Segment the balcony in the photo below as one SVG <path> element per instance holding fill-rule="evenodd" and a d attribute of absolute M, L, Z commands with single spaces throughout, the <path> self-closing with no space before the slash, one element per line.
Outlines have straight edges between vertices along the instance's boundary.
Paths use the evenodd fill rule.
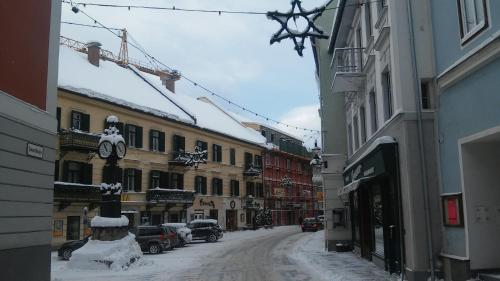
<path fill-rule="evenodd" d="M 87 152 L 93 152 L 97 151 L 97 148 L 99 143 L 100 135 L 80 131 L 70 130 L 61 130 L 59 133 L 60 146 L 61 150 L 73 150 Z"/>
<path fill-rule="evenodd" d="M 247 166 L 243 173 L 244 176 L 249 177 L 258 177 L 261 175 L 262 171 L 263 170 L 259 167 L 254 167 L 253 163 L 248 165 L 245 166 Z"/>
<path fill-rule="evenodd" d="M 72 203 L 83 203 L 98 204 L 101 200 L 100 187 L 96 185 L 90 185 L 74 183 L 63 182 L 55 181 L 54 184 L 54 202 L 60 202 L 59 209 L 60 210 L 64 209 Z"/>
<path fill-rule="evenodd" d="M 332 65 L 333 79 L 332 89 L 334 94 L 336 93 L 351 92 L 358 92 L 363 90 L 365 85 L 366 76 L 363 72 L 363 68 L 362 64 L 363 60 L 364 48 L 336 48 L 333 55 Z"/>
<path fill-rule="evenodd" d="M 166 189 L 156 188 L 154 189 L 150 189 L 146 191 L 146 200 L 150 203 L 157 204 L 161 203 L 178 204 L 187 204 L 192 205 L 194 200 L 194 191 L 188 191 L 173 189 Z"/>

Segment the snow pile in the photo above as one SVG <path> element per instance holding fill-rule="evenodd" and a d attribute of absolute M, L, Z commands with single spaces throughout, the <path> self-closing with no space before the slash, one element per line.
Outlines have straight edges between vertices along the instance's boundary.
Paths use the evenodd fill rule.
<path fill-rule="evenodd" d="M 128 218 L 127 217 L 122 215 L 120 218 L 111 218 L 107 217 L 95 216 L 91 221 L 91 227 L 117 227 L 128 226 L 129 222 Z"/>
<path fill-rule="evenodd" d="M 118 117 L 114 116 L 115 115 L 111 115 L 107 117 L 106 120 L 109 123 L 117 123 L 119 122 Z"/>
<path fill-rule="evenodd" d="M 127 236 L 119 240 L 113 241 L 102 241 L 89 239 L 89 241 L 81 248 L 73 252 L 69 262 L 68 263 L 68 268 L 90 270 L 109 269 L 117 271 L 122 270 L 126 270 L 133 264 L 139 264 L 142 262 L 143 254 L 138 244 L 135 240 L 135 236 L 129 233 Z"/>
<path fill-rule="evenodd" d="M 112 195 L 110 194 L 120 195 L 122 191 L 122 188 L 121 183 L 111 184 L 101 183 L 100 189 L 103 196 L 104 195 Z"/>

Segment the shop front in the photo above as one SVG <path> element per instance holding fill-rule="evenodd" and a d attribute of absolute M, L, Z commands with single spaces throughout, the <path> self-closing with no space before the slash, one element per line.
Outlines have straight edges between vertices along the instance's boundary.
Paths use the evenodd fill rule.
<path fill-rule="evenodd" d="M 339 217 L 332 227 L 346 227 L 342 217 L 350 216 L 354 251 L 364 258 L 371 261 L 392 273 L 399 273 L 401 269 L 401 257 L 402 239 L 400 217 L 400 193 L 396 143 L 389 143 L 380 145 L 361 159 L 347 167 L 343 175 L 345 186 L 338 191 L 339 197 L 345 202 L 351 212 L 344 210 L 335 210 L 334 217 Z"/>
<path fill-rule="evenodd" d="M 164 223 L 172 223 L 187 222 L 187 209 L 193 205 L 194 197 L 194 191 L 189 191 L 174 189 L 166 189 L 154 188 L 146 191 L 146 202 L 147 202 L 145 210 L 141 211 L 140 214 L 139 225 L 156 225 Z"/>
<path fill-rule="evenodd" d="M 255 223 L 255 217 L 258 211 L 264 207 L 264 200 L 262 199 L 257 199 L 251 196 L 248 196 L 241 200 L 243 200 L 242 205 L 242 209 L 244 210 L 246 219 L 246 227 L 251 228 L 253 228 Z"/>
<path fill-rule="evenodd" d="M 225 222 L 225 229 L 230 231 L 234 231 L 237 230 L 242 227 L 241 225 L 242 223 L 238 221 L 239 216 L 242 212 L 242 208 L 241 199 L 238 197 L 234 197 L 230 198 L 224 198 Z"/>
<path fill-rule="evenodd" d="M 188 217 L 190 221 L 197 219 L 212 219 L 217 220 L 219 224 L 223 227 L 225 226 L 224 221 L 224 213 L 223 215 L 224 205 L 223 198 L 215 196 L 197 196 L 194 201 L 192 206 L 188 210 Z"/>

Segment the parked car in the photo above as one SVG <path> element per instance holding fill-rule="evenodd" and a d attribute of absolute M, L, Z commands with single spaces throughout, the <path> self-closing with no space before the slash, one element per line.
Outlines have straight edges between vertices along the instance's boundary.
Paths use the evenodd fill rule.
<path fill-rule="evenodd" d="M 172 249 L 172 245 L 168 235 L 169 235 L 168 231 L 166 228 L 159 226 L 138 226 L 131 229 L 130 231 L 136 236 L 136 240 L 140 246 L 143 252 L 148 252 L 152 254 L 158 254 L 165 250 Z"/>
<path fill-rule="evenodd" d="M 90 237 L 91 236 L 88 236 L 81 240 L 72 241 L 64 243 L 58 250 L 58 257 L 61 259 L 65 260 L 69 260 L 72 254 L 72 252 L 80 248 L 85 245 L 88 241 Z"/>
<path fill-rule="evenodd" d="M 180 239 L 181 248 L 187 244 L 192 242 L 192 235 L 191 231 L 192 230 L 187 227 L 186 228 L 186 223 L 165 223 L 164 226 L 169 226 L 175 228 Z"/>
<path fill-rule="evenodd" d="M 191 229 L 192 239 L 195 240 L 205 240 L 208 242 L 215 242 L 223 237 L 223 232 L 221 226 L 217 224 L 217 220 L 207 219 L 202 220 L 193 220 L 185 226 Z"/>
<path fill-rule="evenodd" d="M 318 231 L 320 228 L 321 230 L 321 223 L 318 219 L 314 218 L 305 218 L 302 223 L 301 227 L 303 232 L 308 231 Z"/>
<path fill-rule="evenodd" d="M 173 248 L 181 247 L 181 240 L 175 228 L 171 226 L 166 226 L 162 225 L 162 226 L 167 232 L 167 236 L 170 241 L 173 250 Z"/>

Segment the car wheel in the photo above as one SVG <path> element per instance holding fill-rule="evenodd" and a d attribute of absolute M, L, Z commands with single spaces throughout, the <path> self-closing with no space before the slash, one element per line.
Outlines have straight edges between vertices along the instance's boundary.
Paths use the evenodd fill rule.
<path fill-rule="evenodd" d="M 212 234 L 209 235 L 207 239 L 207 242 L 215 242 L 217 241 L 217 237 L 216 235 L 212 233 Z"/>
<path fill-rule="evenodd" d="M 149 253 L 152 254 L 159 254 L 161 251 L 161 249 L 159 245 L 155 243 L 153 243 L 149 245 Z"/>
<path fill-rule="evenodd" d="M 65 260 L 69 260 L 71 258 L 72 254 L 72 250 L 68 248 L 69 249 L 65 249 L 62 254 L 62 258 Z"/>

